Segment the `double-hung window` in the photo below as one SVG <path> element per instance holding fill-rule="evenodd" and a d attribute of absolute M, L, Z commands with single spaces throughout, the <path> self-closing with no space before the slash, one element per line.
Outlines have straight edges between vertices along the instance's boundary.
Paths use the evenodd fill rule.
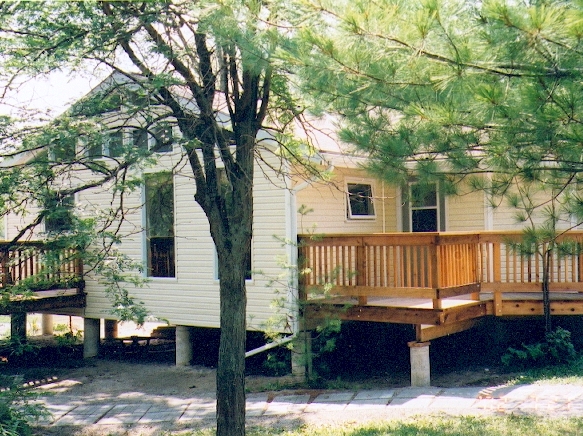
<path fill-rule="evenodd" d="M 408 190 L 403 209 L 404 213 L 404 231 L 421 232 L 433 232 L 445 230 L 445 201 L 443 196 L 438 189 L 438 185 L 434 183 L 429 184 L 409 183 Z"/>
<path fill-rule="evenodd" d="M 148 174 L 145 178 L 145 202 L 147 269 L 147 275 L 151 277 L 175 277 L 175 239 L 174 216 L 174 186 L 172 173 L 166 172 Z"/>

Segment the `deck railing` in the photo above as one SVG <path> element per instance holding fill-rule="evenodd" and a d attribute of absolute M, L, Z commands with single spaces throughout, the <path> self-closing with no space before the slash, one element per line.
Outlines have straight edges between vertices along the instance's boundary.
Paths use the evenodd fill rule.
<path fill-rule="evenodd" d="M 469 294 L 478 299 L 478 292 L 491 291 L 508 292 L 539 291 L 542 278 L 542 261 L 539 255 L 525 257 L 512 247 L 522 236 L 522 232 L 495 232 L 451 233 L 441 232 L 437 233 L 400 233 L 361 235 L 334 235 L 315 238 L 304 236 L 300 237 L 299 251 L 302 270 L 302 284 L 303 298 L 313 298 L 324 295 L 327 289 L 334 295 L 359 297 L 360 304 L 366 304 L 367 297 L 429 298 L 434 300 L 435 307 L 440 307 L 440 299 Z M 583 255 L 576 252 L 570 255 L 555 254 L 551 262 L 551 291 L 583 291 Z M 583 232 L 570 232 L 560 238 L 570 240 L 583 247 Z"/>
<path fill-rule="evenodd" d="M 483 291 L 530 292 L 540 292 L 543 275 L 543 261 L 540 252 L 546 250 L 546 245 L 540 248 L 539 253 L 528 256 L 521 255 L 513 249 L 513 243 L 521 242 L 522 232 L 484 232 L 479 234 L 480 246 L 480 278 Z M 558 238 L 559 242 L 570 241 L 573 245 L 573 253 L 567 254 L 555 249 L 550 259 L 550 290 L 560 292 L 583 291 L 583 231 L 569 231 Z"/>
<path fill-rule="evenodd" d="M 71 248 L 52 248 L 41 242 L 23 242 L 16 244 L 5 242 L 0 242 L 0 287 L 5 288 L 19 284 L 26 280 L 28 289 L 41 291 L 61 287 L 75 287 L 81 282 L 83 271 L 83 265 L 77 249 Z"/>

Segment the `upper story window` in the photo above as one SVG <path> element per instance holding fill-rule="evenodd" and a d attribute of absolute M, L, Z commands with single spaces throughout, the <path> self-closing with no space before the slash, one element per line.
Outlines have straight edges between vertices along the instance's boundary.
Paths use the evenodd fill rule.
<path fill-rule="evenodd" d="M 150 148 L 154 151 L 160 153 L 167 152 L 171 152 L 173 147 L 173 136 L 172 127 L 167 125 L 162 126 L 156 126 L 153 130 L 153 142 Z"/>
<path fill-rule="evenodd" d="M 375 214 L 372 183 L 347 183 L 347 219 L 374 219 L 376 215 Z"/>
<path fill-rule="evenodd" d="M 49 160 L 56 163 L 63 162 L 72 162 L 75 158 L 75 146 L 74 142 L 68 141 L 62 142 L 56 142 L 52 143 L 49 147 Z"/>
<path fill-rule="evenodd" d="M 163 173 L 147 174 L 145 180 L 145 207 L 147 251 L 147 274 L 151 277 L 175 277 L 175 240 L 174 217 L 174 186 L 172 173 L 162 172 Z"/>
<path fill-rule="evenodd" d="M 59 200 L 51 200 L 47 201 L 46 208 L 48 212 L 44 219 L 45 229 L 46 233 L 60 233 L 72 230 L 73 226 L 73 220 L 74 198 L 73 196 L 66 196 Z"/>
<path fill-rule="evenodd" d="M 117 158 L 122 156 L 124 147 L 124 132 L 121 130 L 116 130 L 108 133 L 102 143 L 95 143 L 87 149 L 87 157 L 91 159 L 99 159 L 105 157 Z"/>
<path fill-rule="evenodd" d="M 147 131 L 144 129 L 140 129 L 136 128 L 131 130 L 131 139 L 133 146 L 142 150 L 149 150 L 149 139 Z"/>
<path fill-rule="evenodd" d="M 106 157 L 115 158 L 123 157 L 124 149 L 128 149 L 131 146 L 144 150 L 151 150 L 157 153 L 171 152 L 173 148 L 173 135 L 171 126 L 158 126 L 153 129 L 151 136 L 146 129 L 136 128 L 126 128 L 112 131 L 106 135 L 103 142 L 94 144 L 87 148 L 87 157 L 91 159 L 98 159 Z"/>

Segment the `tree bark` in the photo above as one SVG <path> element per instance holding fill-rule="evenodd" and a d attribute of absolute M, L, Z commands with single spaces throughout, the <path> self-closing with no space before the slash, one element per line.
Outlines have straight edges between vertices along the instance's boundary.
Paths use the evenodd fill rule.
<path fill-rule="evenodd" d="M 219 260 L 220 282 L 220 295 L 221 331 L 216 385 L 217 389 L 217 436 L 245 436 L 245 354 L 246 332 L 246 304 L 245 273 L 239 272 L 246 263 L 243 256 L 228 253 L 223 262 Z M 222 267 L 222 263 L 227 263 Z"/>
<path fill-rule="evenodd" d="M 552 251 L 548 250 L 543 252 L 543 278 L 542 282 L 543 308 L 545 324 L 545 333 L 550 333 L 552 329 L 552 323 L 550 303 L 550 289 L 549 285 L 550 279 L 550 262 Z"/>

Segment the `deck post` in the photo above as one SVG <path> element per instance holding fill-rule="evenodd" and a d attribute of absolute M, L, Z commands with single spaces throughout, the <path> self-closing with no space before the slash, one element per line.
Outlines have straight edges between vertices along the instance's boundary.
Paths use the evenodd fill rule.
<path fill-rule="evenodd" d="M 113 320 L 105 319 L 104 322 L 104 336 L 106 340 L 114 339 L 118 337 L 118 322 L 117 320 Z"/>
<path fill-rule="evenodd" d="M 100 319 L 88 318 L 84 318 L 84 330 L 83 353 L 83 358 L 90 358 L 95 357 L 99 354 L 100 338 Z"/>
<path fill-rule="evenodd" d="M 193 357 L 193 347 L 191 335 L 191 328 L 188 326 L 177 325 L 176 328 L 176 333 L 175 337 L 176 345 L 176 366 L 188 366 L 191 364 Z"/>
<path fill-rule="evenodd" d="M 297 342 L 294 343 L 294 347 L 292 351 L 291 365 L 292 369 L 292 375 L 296 377 L 302 377 L 307 379 L 311 378 L 313 372 L 312 363 L 312 336 L 310 331 L 304 331 L 297 334 Z"/>
<path fill-rule="evenodd" d="M 11 314 L 11 321 L 10 325 L 11 339 L 15 340 L 26 341 L 26 324 L 27 316 L 26 312 L 16 312 Z"/>
<path fill-rule="evenodd" d="M 42 316 L 42 335 L 51 336 L 52 336 L 54 332 L 54 328 L 53 315 L 51 314 L 43 313 Z"/>
<path fill-rule="evenodd" d="M 429 348 L 430 342 L 418 342 L 414 341 L 408 343 L 410 350 L 411 378 L 411 387 L 425 387 L 430 386 L 430 363 Z"/>

